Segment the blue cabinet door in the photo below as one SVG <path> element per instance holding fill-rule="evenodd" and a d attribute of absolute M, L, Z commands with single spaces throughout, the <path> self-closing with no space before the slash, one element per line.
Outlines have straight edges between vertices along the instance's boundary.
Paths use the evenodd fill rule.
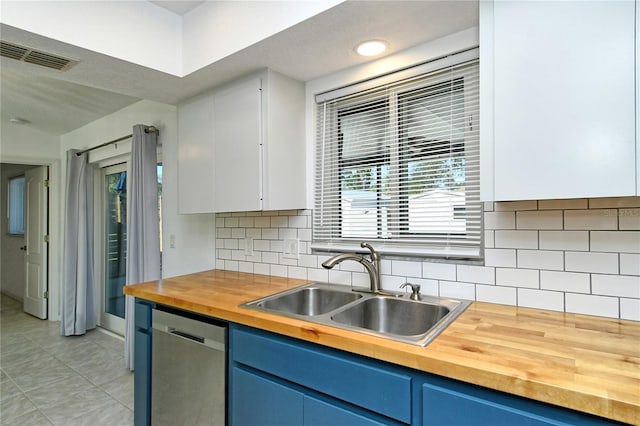
<path fill-rule="evenodd" d="M 150 386 L 151 376 L 151 334 L 141 330 L 136 330 L 135 333 L 134 349 L 135 353 L 134 358 L 134 424 L 137 426 L 145 426 L 150 424 L 151 404 Z"/>
<path fill-rule="evenodd" d="M 234 366 L 231 374 L 229 410 L 230 410 L 230 424 L 237 426 L 303 426 L 303 394 L 274 381 Z"/>
<path fill-rule="evenodd" d="M 151 352 L 152 348 L 151 311 L 154 305 L 147 302 L 136 300 L 135 305 L 134 361 L 134 424 L 137 426 L 145 426 L 150 425 L 151 409 Z"/>

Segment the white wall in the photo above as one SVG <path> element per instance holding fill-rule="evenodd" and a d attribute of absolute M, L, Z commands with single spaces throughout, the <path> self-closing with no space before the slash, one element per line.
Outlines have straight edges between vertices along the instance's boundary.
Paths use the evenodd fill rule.
<path fill-rule="evenodd" d="M 6 24 L 50 38 L 175 75 L 181 75 L 182 67 L 182 20 L 180 16 L 146 1 L 3 1 L 1 21 Z"/>
<path fill-rule="evenodd" d="M 163 165 L 163 276 L 167 277 L 211 269 L 215 265 L 214 215 L 179 215 L 177 207 L 177 119 L 175 106 L 143 100 L 67 134 L 61 137 L 63 152 L 71 148 L 85 149 L 132 133 L 133 125 L 140 124 L 152 125 L 159 129 L 159 141 L 162 145 Z M 128 151 L 131 142 L 118 144 L 117 150 L 113 145 L 94 151 L 90 157 L 91 161 L 106 158 Z M 170 248 L 169 239 L 171 235 L 175 235 L 175 246 Z"/>

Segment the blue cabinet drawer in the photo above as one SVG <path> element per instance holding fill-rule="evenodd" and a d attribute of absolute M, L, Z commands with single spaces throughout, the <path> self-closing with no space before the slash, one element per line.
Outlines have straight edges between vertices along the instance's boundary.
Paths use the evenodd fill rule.
<path fill-rule="evenodd" d="M 364 358 L 264 332 L 239 326 L 231 326 L 230 341 L 232 361 L 260 370 L 281 378 L 394 419 L 407 423 L 411 423 L 411 394 L 412 378 L 393 368 L 379 368 L 379 364 Z"/>
<path fill-rule="evenodd" d="M 422 385 L 423 426 L 476 424 L 480 425 L 509 426 L 513 425 L 524 426 L 572 426 L 614 425 L 619 423 L 610 420 L 515 396 L 450 380 L 442 380 L 442 386 L 437 379 L 436 384 L 428 383 Z"/>

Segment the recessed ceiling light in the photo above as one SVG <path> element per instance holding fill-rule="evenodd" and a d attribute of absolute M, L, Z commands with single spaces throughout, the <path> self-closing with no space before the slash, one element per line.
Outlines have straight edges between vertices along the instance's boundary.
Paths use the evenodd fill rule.
<path fill-rule="evenodd" d="M 384 52 L 387 48 L 387 43 L 381 40 L 370 40 L 361 43 L 356 46 L 355 50 L 359 55 L 364 56 L 375 56 L 380 54 Z"/>

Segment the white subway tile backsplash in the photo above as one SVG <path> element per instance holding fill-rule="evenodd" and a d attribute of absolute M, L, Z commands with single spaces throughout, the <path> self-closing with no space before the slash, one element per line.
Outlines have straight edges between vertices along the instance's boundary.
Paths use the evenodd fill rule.
<path fill-rule="evenodd" d="M 318 256 L 316 255 L 311 255 L 301 254 L 299 257 L 298 262 L 299 266 L 310 268 L 315 268 L 319 266 L 318 261 Z"/>
<path fill-rule="evenodd" d="M 515 212 L 511 211 L 504 211 L 500 212 L 488 212 L 484 213 L 484 225 L 485 229 L 489 230 L 502 229 L 515 229 Z"/>
<path fill-rule="evenodd" d="M 254 263 L 248 262 L 243 262 L 238 262 L 239 269 L 239 272 L 248 273 L 253 273 L 254 271 Z"/>
<path fill-rule="evenodd" d="M 441 297 L 458 298 L 460 299 L 475 300 L 475 286 L 474 284 L 459 282 L 443 281 L 439 281 L 439 293 Z"/>
<path fill-rule="evenodd" d="M 278 233 L 278 235 L 279 239 L 283 240 L 288 239 L 297 239 L 297 229 L 293 228 L 279 228 Z"/>
<path fill-rule="evenodd" d="M 640 298 L 640 277 L 633 276 L 613 275 L 605 275 L 593 274 L 591 279 L 592 281 L 592 294 L 633 298 Z"/>
<path fill-rule="evenodd" d="M 274 240 L 278 239 L 279 237 L 278 229 L 276 228 L 263 228 L 262 231 L 262 237 L 263 239 Z"/>
<path fill-rule="evenodd" d="M 485 256 L 485 266 L 496 267 L 516 267 L 516 249 L 486 249 L 484 254 Z"/>
<path fill-rule="evenodd" d="M 516 287 L 539 288 L 540 284 L 540 278 L 539 280 L 540 271 L 532 269 L 501 268 L 500 268 L 496 268 L 496 285 Z"/>
<path fill-rule="evenodd" d="M 531 250 L 517 250 L 517 267 L 520 268 L 557 270 L 564 270 L 564 257 L 563 252 L 559 251 Z"/>
<path fill-rule="evenodd" d="M 293 266 L 289 266 L 287 270 L 287 275 L 289 278 L 302 279 L 307 279 L 307 269 L 302 267 Z"/>
<path fill-rule="evenodd" d="M 636 207 L 640 207 L 640 197 L 612 197 L 608 198 L 595 198 L 589 199 L 589 208 L 593 209 L 600 208 L 615 208 Z"/>
<path fill-rule="evenodd" d="M 293 228 L 306 228 L 308 225 L 308 217 L 306 216 L 289 216 L 288 219 L 288 227 Z"/>
<path fill-rule="evenodd" d="M 255 217 L 254 219 L 255 227 L 258 228 L 270 228 L 271 226 L 271 221 L 270 217 Z"/>
<path fill-rule="evenodd" d="M 620 301 L 620 318 L 628 320 L 640 321 L 640 299 L 629 299 L 622 298 Z"/>
<path fill-rule="evenodd" d="M 564 210 L 564 230 L 617 230 L 618 225 L 617 214 L 617 210 L 613 209 L 599 209 L 595 210 Z"/>
<path fill-rule="evenodd" d="M 382 261 L 382 287 L 387 290 L 399 290 L 398 286 L 408 281 L 422 286 L 422 294 L 459 298 L 636 320 L 640 322 L 640 196 L 614 199 L 535 200 L 510 202 L 484 203 L 484 263 L 429 260 L 420 261 L 385 257 Z M 330 271 L 321 267 L 321 263 L 332 255 L 311 252 L 312 228 L 312 210 L 265 211 L 216 214 L 216 268 L 304 279 L 365 287 L 369 287 L 369 276 L 361 265 L 355 262 L 345 262 Z M 282 258 L 283 239 L 298 238 L 300 255 L 298 259 Z M 250 237 L 254 240 L 253 256 L 244 256 L 245 237 Z"/>
<path fill-rule="evenodd" d="M 426 278 L 442 280 L 455 281 L 456 279 L 456 265 L 444 263 L 422 262 L 422 277 Z"/>
<path fill-rule="evenodd" d="M 588 199 L 558 199 L 554 200 L 538 200 L 538 210 L 559 210 L 582 209 L 588 209 Z"/>
<path fill-rule="evenodd" d="M 491 285 L 479 285 L 481 284 L 475 286 L 476 290 L 476 300 L 486 302 L 511 305 L 515 305 L 517 300 L 516 292 L 516 288 L 508 287 L 503 287 Z"/>
<path fill-rule="evenodd" d="M 288 216 L 271 216 L 270 221 L 270 227 L 273 228 L 280 228 L 287 227 L 288 225 Z"/>
<path fill-rule="evenodd" d="M 618 254 L 610 253 L 586 252 L 565 252 L 565 271 L 582 272 L 603 273 L 618 274 Z"/>
<path fill-rule="evenodd" d="M 325 269 L 313 268 L 308 268 L 307 271 L 308 271 L 308 275 L 307 279 L 315 281 L 324 282 L 328 282 L 328 273 L 329 271 Z"/>
<path fill-rule="evenodd" d="M 590 247 L 592 251 L 607 252 L 615 252 L 640 253 L 640 231 L 591 231 L 590 235 L 591 243 Z"/>
<path fill-rule="evenodd" d="M 488 230 L 484 231 L 484 248 L 487 249 L 491 249 L 495 247 L 495 235 L 493 230 Z"/>
<path fill-rule="evenodd" d="M 565 308 L 566 312 L 615 318 L 619 318 L 619 299 L 614 297 L 565 293 Z"/>
<path fill-rule="evenodd" d="M 565 292 L 582 293 L 589 294 L 591 291 L 591 285 L 590 274 L 586 273 L 560 272 L 554 271 L 540 271 L 540 288 L 546 290 L 552 290 Z"/>
<path fill-rule="evenodd" d="M 271 264 L 270 267 L 270 275 L 272 275 L 282 277 L 287 277 L 287 266 L 285 265 L 275 264 Z"/>
<path fill-rule="evenodd" d="M 622 253 L 620 256 L 620 274 L 627 275 L 640 275 L 640 254 L 629 254 Z"/>
<path fill-rule="evenodd" d="M 457 265 L 457 280 L 460 281 L 474 283 L 491 284 L 495 284 L 495 269 L 492 267 L 487 267 L 467 265 Z"/>
<path fill-rule="evenodd" d="M 239 227 L 246 228 L 253 228 L 254 226 L 254 217 L 240 217 L 238 220 L 239 224 L 238 222 Z"/>
<path fill-rule="evenodd" d="M 619 222 L 619 230 L 640 230 L 640 208 L 634 209 L 620 209 L 618 218 Z"/>
<path fill-rule="evenodd" d="M 412 261 L 408 261 L 392 260 L 391 274 L 401 276 L 421 278 L 422 276 L 422 266 L 421 262 Z"/>
<path fill-rule="evenodd" d="M 518 306 L 557 311 L 564 311 L 564 293 L 560 292 L 540 290 L 522 288 L 518 288 Z"/>
<path fill-rule="evenodd" d="M 538 231 L 524 230 L 506 231 L 508 230 L 495 230 L 495 248 L 510 248 L 533 249 L 538 249 Z"/>
<path fill-rule="evenodd" d="M 583 251 L 589 251 L 589 231 L 540 231 L 539 236 L 539 248 L 543 250 L 560 250 Z"/>
<path fill-rule="evenodd" d="M 517 229 L 528 229 L 537 230 L 550 229 L 561 230 L 563 227 L 563 212 L 554 210 L 543 211 L 538 210 L 534 211 L 520 211 L 516 212 L 516 225 Z"/>
<path fill-rule="evenodd" d="M 495 211 L 505 211 L 528 210 L 536 210 L 538 203 L 536 200 L 530 200 L 526 201 L 520 201 L 498 202 L 495 203 Z"/>
<path fill-rule="evenodd" d="M 245 228 L 232 228 L 231 238 L 244 239 L 246 234 L 246 232 Z"/>
<path fill-rule="evenodd" d="M 228 217 L 230 218 L 225 218 L 225 227 L 227 228 L 231 228 L 238 227 L 239 221 L 240 220 L 236 217 Z"/>
<path fill-rule="evenodd" d="M 340 284 L 351 284 L 352 281 L 351 272 L 338 270 L 332 268 L 329 272 L 329 282 Z"/>
<path fill-rule="evenodd" d="M 253 273 L 257 274 L 268 275 L 270 272 L 270 264 L 266 263 L 257 263 L 255 264 L 254 265 L 254 271 Z"/>

